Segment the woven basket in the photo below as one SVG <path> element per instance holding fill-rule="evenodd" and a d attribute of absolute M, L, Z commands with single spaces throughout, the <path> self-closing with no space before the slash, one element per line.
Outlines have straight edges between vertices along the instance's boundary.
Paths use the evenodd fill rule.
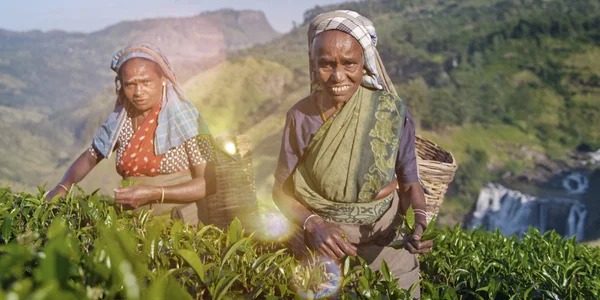
<path fill-rule="evenodd" d="M 445 194 L 451 181 L 453 180 L 457 167 L 456 161 L 451 153 L 443 149 L 431 141 L 423 137 L 417 135 L 415 139 L 417 158 L 418 174 L 424 186 L 426 202 L 426 211 L 431 217 L 439 212 L 439 208 L 443 202 Z"/>
<path fill-rule="evenodd" d="M 223 228 L 227 227 L 233 220 L 236 216 L 241 221 L 245 228 L 253 229 L 258 213 L 255 183 L 252 164 L 252 145 L 249 136 L 243 135 L 220 137 L 215 139 L 216 167 L 216 192 L 214 195 L 207 197 L 206 210 L 207 208 L 207 223 Z M 229 144 L 235 146 L 235 152 L 229 152 L 226 145 Z"/>

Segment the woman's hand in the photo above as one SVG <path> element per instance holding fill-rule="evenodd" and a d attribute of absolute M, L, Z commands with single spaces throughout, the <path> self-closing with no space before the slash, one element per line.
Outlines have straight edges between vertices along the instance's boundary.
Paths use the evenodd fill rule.
<path fill-rule="evenodd" d="M 160 188 L 157 187 L 141 185 L 134 185 L 136 186 L 125 187 L 121 187 L 114 189 L 116 203 L 121 205 L 127 209 L 134 209 L 149 203 L 150 202 L 157 199 L 160 198 Z M 158 198 L 156 190 L 158 188 Z"/>
<path fill-rule="evenodd" d="M 45 198 L 45 201 L 48 202 L 52 201 L 57 195 L 60 195 L 60 198 L 64 198 L 65 197 L 67 193 L 66 189 L 60 186 L 57 186 L 49 192 Z"/>
<path fill-rule="evenodd" d="M 423 254 L 431 252 L 431 248 L 433 247 L 433 240 L 421 241 L 421 237 L 424 231 L 426 226 L 420 223 L 415 223 L 415 230 L 412 235 L 406 235 L 403 239 L 404 248 L 408 251 L 413 254 Z"/>
<path fill-rule="evenodd" d="M 332 223 L 327 222 L 319 217 L 313 217 L 306 222 L 305 228 L 305 237 L 308 247 L 313 250 L 317 250 L 318 252 L 335 260 L 341 259 L 347 256 L 357 256 L 357 250 L 355 246 L 349 242 L 347 240 L 343 231 L 339 227 Z"/>

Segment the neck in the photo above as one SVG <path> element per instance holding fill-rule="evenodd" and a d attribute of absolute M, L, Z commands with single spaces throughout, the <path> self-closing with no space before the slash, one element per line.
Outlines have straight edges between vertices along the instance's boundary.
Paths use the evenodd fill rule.
<path fill-rule="evenodd" d="M 151 110 L 151 109 L 143 111 L 139 110 L 138 109 L 134 107 L 131 111 L 132 113 L 132 117 L 142 117 L 144 119 L 148 116 Z"/>
<path fill-rule="evenodd" d="M 341 101 L 343 102 L 333 100 L 330 96 L 325 93 L 321 93 L 323 109 L 328 110 L 334 108 L 335 110 L 339 110 L 345 105 L 347 101 Z"/>

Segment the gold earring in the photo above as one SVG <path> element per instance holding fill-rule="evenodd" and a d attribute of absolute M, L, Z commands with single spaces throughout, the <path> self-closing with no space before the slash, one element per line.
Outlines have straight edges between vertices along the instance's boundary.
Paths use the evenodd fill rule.
<path fill-rule="evenodd" d="M 363 69 L 363 74 L 366 74 L 367 73 L 365 69 Z"/>
<path fill-rule="evenodd" d="M 166 86 L 166 82 L 164 82 L 162 84 L 164 88 Z"/>

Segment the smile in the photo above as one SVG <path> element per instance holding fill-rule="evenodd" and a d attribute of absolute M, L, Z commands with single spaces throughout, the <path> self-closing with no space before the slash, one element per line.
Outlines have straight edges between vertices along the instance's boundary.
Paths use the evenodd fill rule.
<path fill-rule="evenodd" d="M 350 87 L 350 85 L 346 85 L 342 86 L 336 87 L 331 87 L 332 91 L 337 93 L 338 92 L 342 92 L 347 91 Z"/>

